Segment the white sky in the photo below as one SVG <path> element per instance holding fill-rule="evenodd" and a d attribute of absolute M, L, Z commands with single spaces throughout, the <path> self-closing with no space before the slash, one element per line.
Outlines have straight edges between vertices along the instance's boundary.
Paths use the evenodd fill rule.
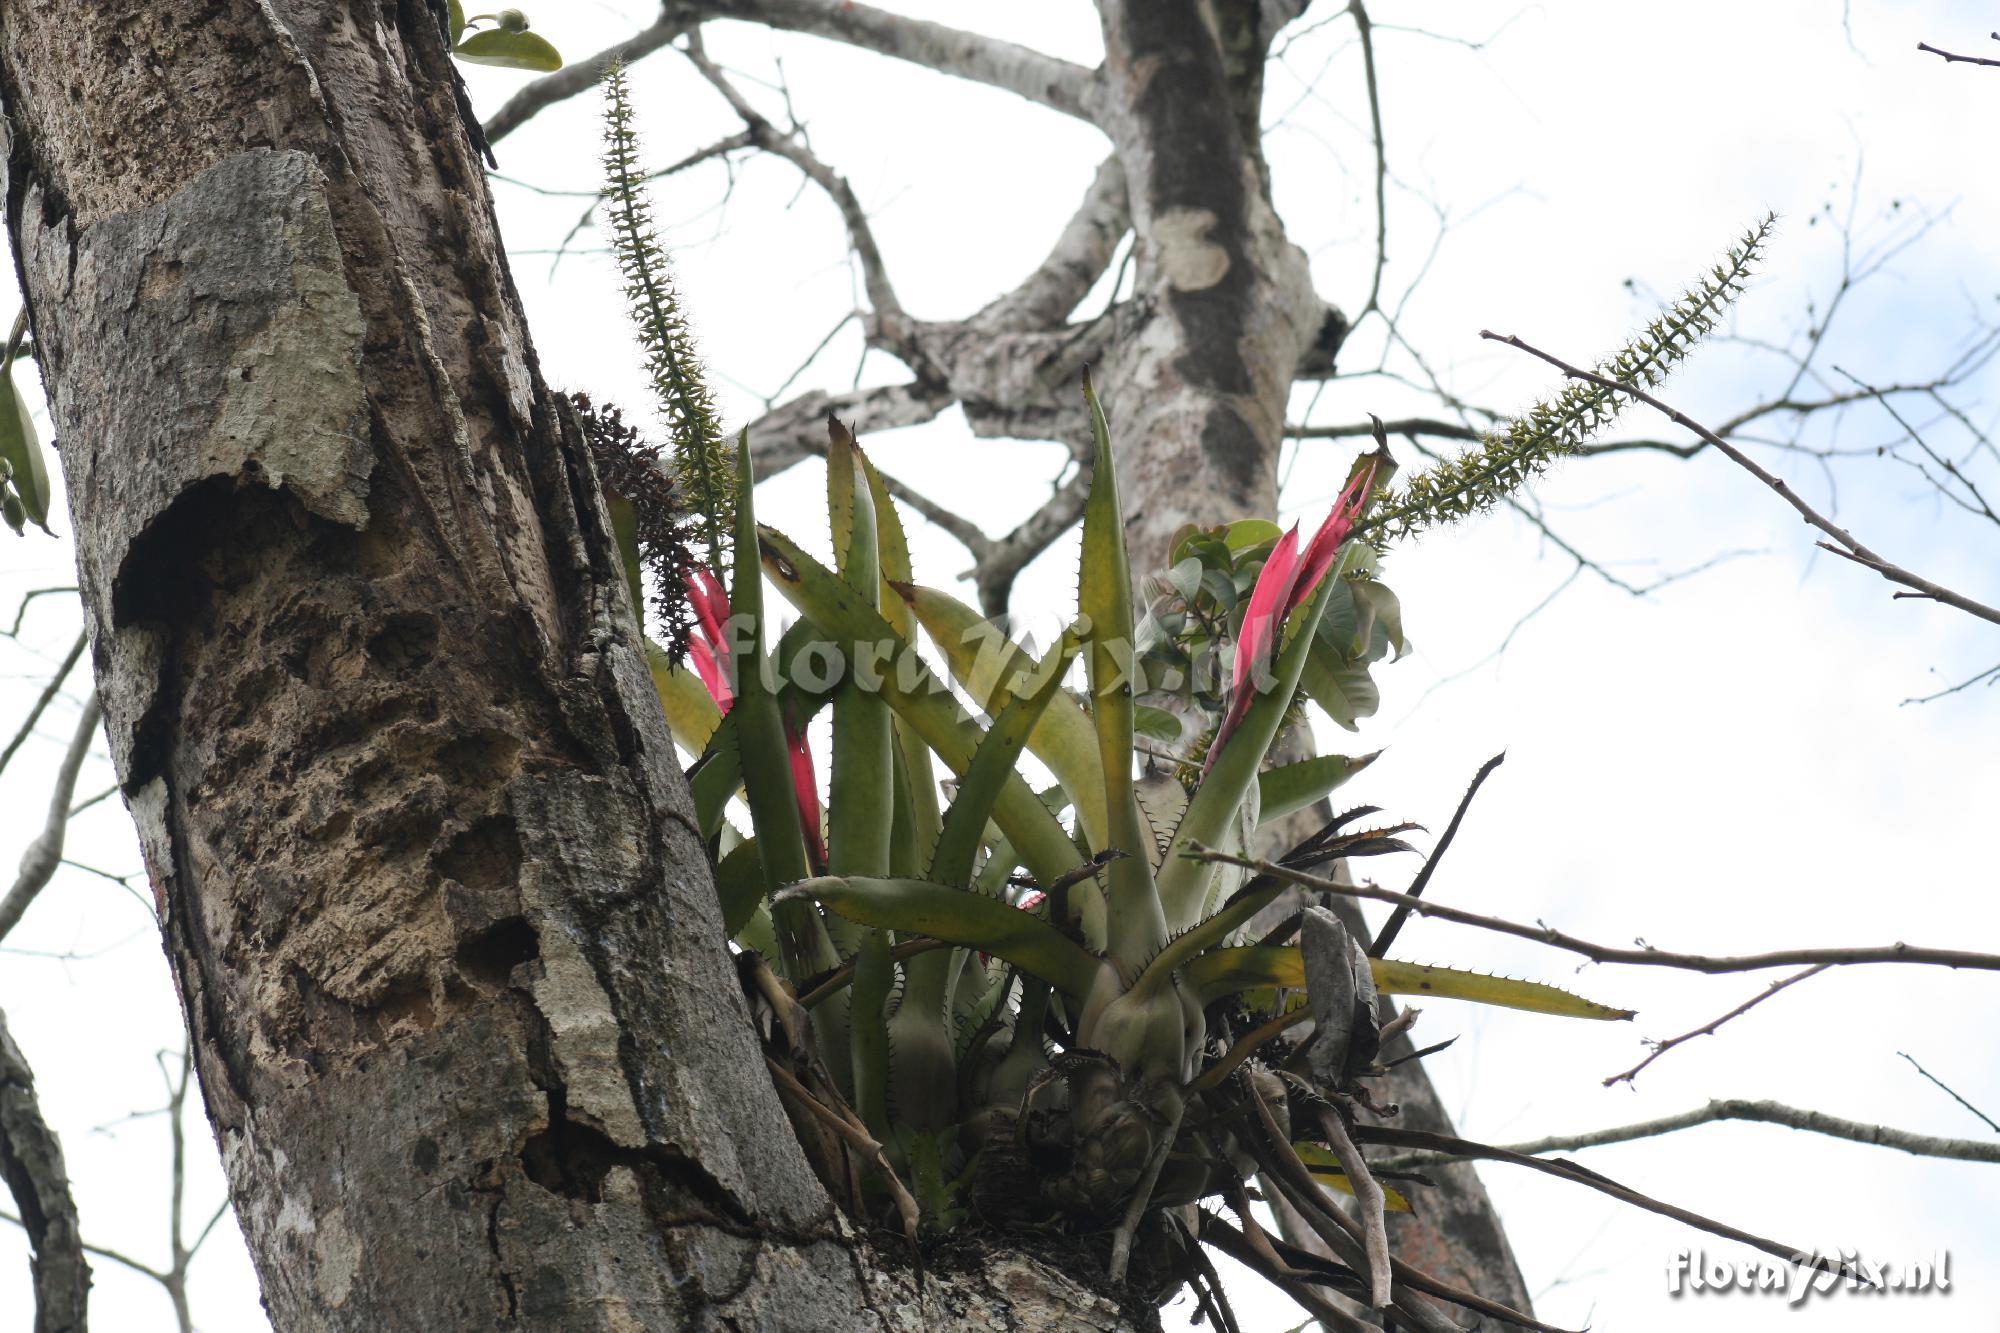
<path fill-rule="evenodd" d="M 1898 705 L 2000 662 L 2000 634 L 1823 558 L 1777 500 L 1715 457 L 1688 464 L 1643 455 L 1569 465 L 1539 490 L 1563 538 L 1636 583 L 1734 549 L 1759 552 L 1638 601 L 1587 573 L 1485 660 L 1574 566 L 1518 519 L 1494 517 L 1396 552 L 1387 570 L 1418 651 L 1379 673 L 1385 707 L 1357 738 L 1331 731 L 1323 745 L 1389 752 L 1344 794 L 1439 828 L 1480 761 L 1508 750 L 1430 891 L 1436 899 L 1601 938 L 1715 952 L 1898 940 L 1994 950 L 2000 710 L 1984 687 L 1923 706 Z M 1405 332 L 1455 390 L 1506 409 L 1549 387 L 1537 366 L 1476 339 L 1480 327 L 1517 332 L 1579 361 L 1603 353 L 1767 207 L 1784 215 L 1764 276 L 1739 306 L 1738 333 L 1782 343 L 1825 305 L 1840 275 L 1841 235 L 1818 210 L 1854 208 L 1856 253 L 1940 214 L 1938 226 L 1842 305 L 1823 358 L 1875 383 L 1929 376 L 1995 311 L 2000 185 L 1987 167 L 2000 71 L 1942 65 L 1914 43 L 1980 49 L 1994 10 L 1966 3 L 1855 3 L 1850 47 L 1839 4 L 1697 1 L 1669 7 L 1549 0 L 1530 7 L 1379 3 L 1375 20 L 1479 39 L 1516 14 L 1481 51 L 1385 28 L 1378 39 L 1392 171 L 1390 291 L 1401 291 L 1425 261 L 1441 207 L 1455 222 L 1405 316 Z M 1897 1057 L 1906 1050 L 1986 1112 L 2000 1115 L 1993 975 L 1878 968 L 1822 975 L 1649 1069 L 1634 1090 L 1599 1086 L 1643 1055 L 1640 1039 L 1683 1033 L 1749 998 L 1768 980 L 1595 967 L 1515 941 L 1418 921 L 1399 954 L 1551 980 L 1641 1010 L 1636 1024 L 1595 1026 L 1436 1002 L 1417 1035 L 1462 1040 L 1429 1064 L 1467 1135 L 1500 1142 L 1640 1120 L 1722 1097 L 1764 1097 L 1915 1131 L 1971 1137 L 1982 1125 Z M 1991 1329 L 2000 1299 L 2000 1168 L 1927 1161 L 1762 1126 L 1722 1125 L 1580 1156 L 1619 1181 L 1778 1239 L 1898 1259 L 1950 1251 L 1953 1293 L 1891 1303 L 1839 1295 L 1794 1314 L 1767 1297 L 1667 1298 L 1667 1262 L 1700 1235 L 1532 1173 L 1485 1167 L 1544 1320 L 1634 1330 L 1698 1316 L 1711 1329 Z M 712 35 L 711 52 L 750 76 L 784 74 L 818 151 L 849 176 L 869 209 L 906 305 L 931 317 L 965 314 L 1038 261 L 1102 156 L 1095 132 L 1014 99 L 827 45 L 735 28 Z M 153 1052 L 178 1046 L 178 1011 L 144 898 L 81 869 L 64 869 L 0 955 L 0 997 L 66 1146 L 88 1237 L 158 1264 L 165 1248 L 165 1126 L 119 1118 L 162 1102 Z M 727 205 L 719 165 L 668 181 L 656 195 L 697 329 L 732 418 L 778 387 L 854 302 L 838 219 L 786 164 L 763 159 L 740 167 Z M 1365 294 L 1372 232 L 1366 116 L 1348 25 L 1301 37 L 1269 82 L 1279 206 L 1331 299 L 1351 307 Z M 549 255 L 582 204 L 494 186 L 548 378 L 645 412 L 612 274 L 590 231 L 552 273 Z M 2000 534 L 1939 504 L 1909 470 L 1866 456 L 1835 464 L 1766 456 L 1885 555 L 1993 601 Z M 971 442 L 957 416 L 869 442 L 881 466 L 999 532 L 1035 506 L 1059 452 L 1051 445 Z M 735 128 L 685 63 L 662 54 L 637 69 L 649 160 L 663 164 Z M 503 173 L 550 188 L 596 184 L 594 108 L 587 98 L 545 116 L 499 147 Z M 82 699 L 75 681 L 0 781 L 0 858 L 16 857 L 40 828 L 50 774 Z M 1783 386 L 1786 368 L 1745 342 L 1708 347 L 1667 392 L 1695 415 L 1717 420 Z M 0 641 L 0 718 L 10 732 L 78 627 L 73 597 L 35 601 L 17 642 Z M 195 1315 L 207 1333 L 264 1328 L 242 1245 L 227 1220 L 195 1266 Z M 1096 36 L 1088 5 L 1020 0 L 977 9 L 977 27 L 1094 64 Z M 643 25 L 645 4 L 529 5 L 539 28 L 575 58 Z M 172 1328 L 158 1287 L 99 1260 L 94 1314 L 101 1329 Z M 113 800 L 74 821 L 69 855 L 118 876 L 140 865 L 127 819 Z M 0 541 L 0 598 L 73 580 L 67 540 Z M 1322 512 L 1354 451 L 1345 444 L 1300 450 L 1285 495 L 1287 515 Z M 1424 407 L 1386 378 L 1331 386 L 1312 415 L 1327 423 Z M 814 541 L 822 471 L 802 465 L 759 496 L 765 516 Z M 1068 605 L 1073 541 L 1036 563 L 1015 593 L 1020 611 Z M 0 1227 L 0 1327 L 24 1327 L 31 1306 L 23 1241 Z M 194 1122 L 189 1215 L 197 1229 L 222 1192 L 204 1127 Z M 1806 439 L 1854 448 L 1893 440 L 1894 425 L 1870 408 Z M 850 384 L 860 343 L 850 327 L 794 386 Z M 968 563 L 946 536 L 917 533 L 918 576 L 941 583 Z M 1246 1329 L 1289 1328 L 1289 1306 L 1234 1284 Z M 470 69 L 478 105 L 495 108 L 523 76 Z M 1957 396 L 1981 429 L 1993 423 L 1990 371 Z M 112 782 L 100 754 L 78 787 L 92 795 Z M 967 5 L 895 6 L 960 23 Z M 1926 438 L 1963 451 L 1971 437 L 1946 424 Z M 1371 364 L 1379 332 L 1343 364 Z M 1374 868 L 1399 887 L 1415 865 Z"/>

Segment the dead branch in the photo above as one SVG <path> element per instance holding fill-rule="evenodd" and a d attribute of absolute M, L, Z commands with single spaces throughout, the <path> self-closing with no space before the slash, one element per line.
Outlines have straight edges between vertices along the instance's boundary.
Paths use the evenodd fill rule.
<path fill-rule="evenodd" d="M 1905 945 L 1790 949 L 1749 955 L 1713 956 L 1659 950 L 1649 945 L 1631 949 L 1594 943 L 1541 924 L 1527 925 L 1456 908 L 1369 885 L 1343 884 L 1268 860 L 1249 858 L 1198 846 L 1189 853 L 1194 859 L 1242 867 L 1325 893 L 1409 906 L 1418 914 L 1536 942 L 1605 963 L 1666 967 L 1712 974 L 1733 973 L 1788 966 L 1838 966 L 1895 963 L 2000 971 L 2000 955 Z"/>

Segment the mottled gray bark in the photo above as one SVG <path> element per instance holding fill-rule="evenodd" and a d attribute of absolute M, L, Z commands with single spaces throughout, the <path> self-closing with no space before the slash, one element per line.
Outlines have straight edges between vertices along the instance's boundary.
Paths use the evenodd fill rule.
<path fill-rule="evenodd" d="M 35 1306 L 32 1333 L 83 1333 L 87 1325 L 87 1299 L 91 1281 L 60 1143 L 42 1116 L 30 1067 L 11 1036 L 4 1014 L 0 1014 L 0 1178 L 11 1194 L 30 1246 Z"/>
<path fill-rule="evenodd" d="M 704 856 L 637 642 L 586 451 L 541 382 L 433 8 L 419 3 L 216 0 L 135 8 L 61 0 L 10 0 L 0 12 L 0 86 L 9 132 L 7 215 L 64 465 L 107 736 L 139 832 L 211 1119 L 271 1316 L 279 1329 L 1126 1328 L 1119 1309 L 1030 1259 L 1000 1252 L 923 1282 L 846 1227 L 809 1171 L 768 1080 L 726 950 Z"/>

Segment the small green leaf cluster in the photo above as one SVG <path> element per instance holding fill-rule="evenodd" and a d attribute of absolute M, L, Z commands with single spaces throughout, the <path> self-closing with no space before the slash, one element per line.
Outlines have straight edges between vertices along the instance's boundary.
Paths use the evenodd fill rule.
<path fill-rule="evenodd" d="M 1190 788 L 1198 776 L 1215 728 L 1205 722 L 1223 713 L 1229 681 L 1227 654 L 1239 637 L 1250 594 L 1282 534 L 1277 524 L 1265 519 L 1244 519 L 1207 529 L 1187 524 L 1170 543 L 1168 570 L 1151 581 L 1152 601 L 1137 633 L 1140 647 L 1139 726 L 1141 734 L 1170 747 L 1188 743 L 1176 775 Z M 1333 721 L 1350 731 L 1376 712 L 1381 698 L 1371 668 L 1408 651 L 1399 599 L 1380 578 L 1380 558 L 1364 544 L 1347 546 L 1301 675 L 1300 698 L 1314 702 Z"/>
<path fill-rule="evenodd" d="M 50 480 L 40 444 L 30 413 L 13 380 L 12 367 L 21 352 L 27 328 L 25 309 L 16 321 L 0 361 L 0 517 L 15 534 L 23 534 L 30 521 L 47 532 L 47 518 L 51 501 Z"/>
<path fill-rule="evenodd" d="M 682 311 L 665 248 L 659 240 L 643 180 L 628 82 L 622 65 L 614 61 L 605 71 L 604 163 L 610 229 L 628 308 L 644 353 L 645 366 L 660 417 L 666 428 L 683 502 L 701 521 L 709 567 L 720 575 L 728 564 L 735 488 L 732 454 L 726 445 L 690 327 Z"/>
<path fill-rule="evenodd" d="M 540 35 L 531 31 L 527 17 L 521 10 L 511 8 L 466 19 L 460 0 L 448 0 L 449 34 L 453 55 L 468 63 L 545 73 L 561 69 L 563 62 L 556 48 Z M 495 26 L 467 34 L 466 30 L 489 21 Z"/>
<path fill-rule="evenodd" d="M 1617 417 L 1630 398 L 1597 384 L 1575 380 L 1486 437 L 1479 444 L 1416 475 L 1399 490 L 1386 495 L 1368 526 L 1371 540 L 1388 543 L 1488 510 L 1539 476 L 1557 459 L 1573 454 Z M 1716 325 L 1726 307 L 1741 293 L 1775 226 L 1775 217 L 1769 214 L 1746 233 L 1713 268 L 1596 369 L 1603 377 L 1647 389 L 1656 388 Z"/>

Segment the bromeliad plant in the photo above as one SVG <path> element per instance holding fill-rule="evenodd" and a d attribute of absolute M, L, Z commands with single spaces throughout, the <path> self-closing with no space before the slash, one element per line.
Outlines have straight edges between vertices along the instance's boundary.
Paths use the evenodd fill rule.
<path fill-rule="evenodd" d="M 899 1214 L 906 1229 L 1034 1223 L 1110 1235 L 1110 1275 L 1122 1278 L 1143 1235 L 1149 1271 L 1175 1283 L 1198 1248 L 1167 1208 L 1220 1193 L 1242 1212 L 1249 1174 L 1284 1192 L 1342 1261 L 1328 1270 L 1374 1304 L 1396 1303 L 1417 1328 L 1438 1323 L 1402 1294 L 1413 1288 L 1534 1327 L 1543 1327 L 1389 1259 L 1379 1214 L 1408 1201 L 1374 1181 L 1349 1132 L 1378 1064 L 1377 995 L 1424 993 L 1590 1020 L 1631 1015 L 1545 985 L 1373 956 L 1323 909 L 1309 906 L 1259 937 L 1251 924 L 1288 886 L 1247 861 L 1260 825 L 1318 802 L 1368 762 L 1336 755 L 1273 765 L 1273 748 L 1311 698 L 1345 726 L 1374 709 L 1370 666 L 1403 646 L 1400 608 L 1362 534 L 1411 531 L 1488 505 L 1608 419 L 1619 399 L 1569 391 L 1493 440 L 1389 493 L 1387 443 L 1357 463 L 1330 515 L 1307 537 L 1258 519 L 1179 535 L 1150 607 L 1136 605 L 1108 428 L 1087 375 L 1083 387 L 1095 447 L 1074 623 L 1037 657 L 946 593 L 914 583 L 902 522 L 883 480 L 842 424 L 831 420 L 826 479 L 833 569 L 756 516 L 748 441 L 726 450 L 644 205 L 621 76 L 611 73 L 608 164 L 621 268 L 674 451 L 643 466 L 673 479 L 681 512 L 699 514 L 706 559 L 664 557 L 631 508 L 630 467 L 606 463 L 607 497 L 637 585 L 644 564 L 693 610 L 684 650 L 653 648 L 654 677 L 672 734 L 690 754 L 694 813 L 713 854 L 722 916 L 768 1034 L 773 1077 L 827 1186 L 858 1219 Z M 1684 355 L 1734 292 L 1763 238 L 1763 229 L 1606 367 L 1646 383 Z M 1407 850 L 1404 825 L 1363 827 L 1367 806 L 1330 820 L 1283 859 L 1289 869 Z M 806 730 L 829 708 L 832 742 L 824 815 Z M 1327 1188 L 1355 1193 L 1375 1225 L 1358 1229 L 1327 1203 Z M 799 616 L 772 640 L 766 584 Z M 1023 756 L 1054 779 L 1038 790 Z M 921 652 L 920 631 L 951 682 Z"/>
<path fill-rule="evenodd" d="M 732 591 L 700 588 L 704 638 L 693 672 L 661 662 L 656 677 L 677 740 L 701 758 L 690 774 L 698 820 L 714 844 L 725 925 L 750 958 L 783 1029 L 798 1037 L 780 1086 L 818 1104 L 802 1120 L 846 1122 L 824 1174 L 858 1211 L 904 1199 L 934 1225 L 977 1211 L 986 1220 L 1067 1222 L 1113 1231 L 1112 1272 L 1122 1275 L 1134 1236 L 1158 1206 L 1235 1188 L 1254 1165 L 1230 1120 L 1251 1077 L 1281 1117 L 1303 1097 L 1332 1103 L 1372 1068 L 1373 1037 L 1341 1042 L 1357 1054 L 1332 1079 L 1291 1087 L 1247 1060 L 1307 1016 L 1309 958 L 1300 945 L 1243 933 L 1285 885 L 1198 857 L 1207 850 L 1246 852 L 1264 808 L 1298 809 L 1328 793 L 1360 765 L 1337 756 L 1267 767 L 1334 602 L 1367 603 L 1371 559 L 1351 540 L 1382 463 L 1364 458 L 1325 523 L 1305 542 L 1296 529 L 1265 541 L 1255 576 L 1224 633 L 1235 649 L 1216 737 L 1180 800 L 1164 800 L 1137 771 L 1137 623 L 1107 424 L 1086 381 L 1097 455 L 1084 526 L 1077 622 L 1037 659 L 944 593 L 912 584 L 901 520 L 879 476 L 843 427 L 831 422 L 828 464 L 833 570 L 777 530 L 756 523 L 748 457 L 738 449 Z M 1340 1027 L 1372 1031 L 1374 993 L 1454 996 L 1563 1016 L 1610 1019 L 1629 1015 L 1540 984 L 1342 954 L 1350 989 Z M 1291 859 L 1298 865 L 1403 850 L 1402 830 L 1353 827 L 1365 809 L 1332 821 Z M 810 770 L 794 763 L 805 722 L 832 708 L 831 778 L 822 864 Z M 762 641 L 767 580 L 801 616 L 767 654 Z M 918 651 L 919 626 L 988 720 L 979 724 Z M 1056 777 L 1038 792 L 1020 768 L 1024 750 Z M 1302 1129 L 1298 1153 L 1328 1163 L 1320 1129 Z M 740 792 L 750 813 L 751 837 L 739 837 L 726 814 Z M 851 1193 L 853 1146 L 874 1178 Z M 939 800 L 938 761 L 957 784 L 949 804 Z M 1087 691 L 1064 688 L 1079 656 Z M 710 651 L 730 669 L 727 683 L 709 673 Z"/>

